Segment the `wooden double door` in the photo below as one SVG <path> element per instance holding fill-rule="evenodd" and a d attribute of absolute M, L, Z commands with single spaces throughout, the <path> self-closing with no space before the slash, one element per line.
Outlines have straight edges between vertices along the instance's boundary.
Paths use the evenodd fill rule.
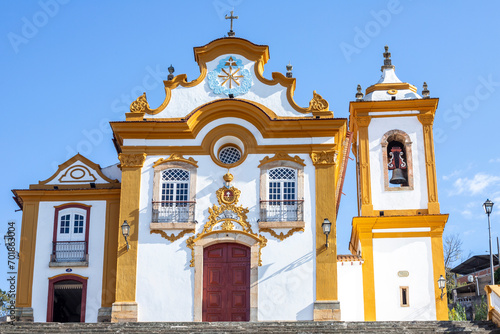
<path fill-rule="evenodd" d="M 204 248 L 203 277 L 203 293 L 202 320 L 211 322 L 222 321 L 250 321 L 250 248 L 236 243 L 221 243 Z"/>

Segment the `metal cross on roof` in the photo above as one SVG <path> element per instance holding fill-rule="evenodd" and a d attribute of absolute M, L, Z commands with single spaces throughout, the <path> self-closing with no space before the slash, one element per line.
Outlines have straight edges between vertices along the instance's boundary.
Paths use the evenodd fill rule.
<path fill-rule="evenodd" d="M 234 31 L 233 30 L 233 19 L 238 19 L 238 16 L 233 16 L 233 11 L 230 11 L 231 15 L 229 16 L 227 16 L 226 14 L 225 19 L 230 19 L 231 21 L 230 27 L 230 31 L 228 32 L 228 36 L 230 37 L 234 37 L 235 35 Z"/>

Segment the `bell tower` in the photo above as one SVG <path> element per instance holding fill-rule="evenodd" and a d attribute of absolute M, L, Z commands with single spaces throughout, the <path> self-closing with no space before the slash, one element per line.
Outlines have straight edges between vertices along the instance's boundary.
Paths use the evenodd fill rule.
<path fill-rule="evenodd" d="M 426 82 L 420 96 L 415 85 L 400 81 L 396 74 L 389 50 L 386 45 L 381 78 L 377 83 L 367 88 L 364 96 L 358 84 L 356 100 L 350 103 L 350 129 L 353 133 L 353 152 L 356 158 L 358 195 L 358 217 L 354 217 L 350 245 L 351 252 L 362 256 L 365 262 L 363 269 L 365 320 L 447 320 L 446 297 L 442 301 L 437 281 L 441 275 L 445 275 L 442 242 L 442 234 L 448 215 L 441 214 L 438 199 L 432 124 L 438 103 L 438 98 L 430 98 Z M 428 308 L 426 314 L 419 314 L 418 308 Z"/>

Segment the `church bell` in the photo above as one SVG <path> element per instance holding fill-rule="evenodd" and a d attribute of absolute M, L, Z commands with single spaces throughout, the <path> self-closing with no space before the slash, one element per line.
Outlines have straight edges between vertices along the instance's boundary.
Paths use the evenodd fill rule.
<path fill-rule="evenodd" d="M 406 164 L 403 157 L 404 153 L 401 147 L 393 146 L 389 152 L 390 160 L 388 164 L 388 169 L 393 171 L 392 176 L 389 182 L 392 184 L 404 184 L 408 182 L 405 177 L 402 169 L 406 169 Z"/>
<path fill-rule="evenodd" d="M 404 177 L 402 169 L 398 168 L 397 168 L 393 170 L 392 176 L 389 182 L 392 184 L 403 184 L 407 182 L 406 178 Z"/>

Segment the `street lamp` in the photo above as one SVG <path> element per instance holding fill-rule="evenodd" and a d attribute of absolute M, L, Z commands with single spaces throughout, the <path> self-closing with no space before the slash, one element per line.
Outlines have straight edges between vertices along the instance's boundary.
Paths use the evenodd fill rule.
<path fill-rule="evenodd" d="M 130 226 L 127 222 L 126 219 L 123 224 L 121 226 L 122 234 L 124 237 L 125 238 L 127 251 L 129 250 L 129 246 L 128 239 L 130 231 Z"/>
<path fill-rule="evenodd" d="M 443 299 L 444 293 L 443 291 L 445 287 L 446 283 L 446 281 L 444 277 L 442 276 L 444 275 L 440 275 L 440 277 L 437 282 L 438 282 L 438 286 L 441 291 L 441 300 Z"/>
<path fill-rule="evenodd" d="M 328 236 L 331 230 L 331 222 L 326 218 L 325 218 L 322 224 L 323 233 L 326 235 L 326 243 L 325 245 L 327 249 L 328 247 Z"/>
<path fill-rule="evenodd" d="M 488 217 L 489 238 L 490 261 L 491 280 L 491 284 L 494 285 L 495 284 L 494 277 L 494 273 L 493 256 L 492 251 L 491 230 L 490 216 L 494 204 L 491 200 L 487 199 L 485 203 L 483 205 L 484 210 Z"/>

